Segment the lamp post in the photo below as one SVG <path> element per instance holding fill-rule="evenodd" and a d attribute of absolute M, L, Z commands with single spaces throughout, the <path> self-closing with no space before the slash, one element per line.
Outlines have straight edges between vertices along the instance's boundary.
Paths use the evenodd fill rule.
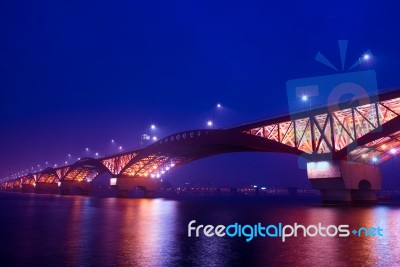
<path fill-rule="evenodd" d="M 215 107 L 213 109 L 212 116 L 212 120 L 211 120 L 207 122 L 207 126 L 212 127 L 212 129 L 215 129 L 216 115 L 216 110 L 223 108 L 221 107 L 223 106 L 219 103 L 217 103 Z"/>
<path fill-rule="evenodd" d="M 140 145 L 141 143 L 141 149 L 144 145 L 145 140 L 151 141 L 149 140 L 157 141 L 157 137 L 155 136 L 151 136 L 149 133 L 149 129 L 150 131 L 154 131 L 158 128 L 153 124 L 151 125 L 149 126 L 151 127 L 146 128 L 145 133 L 141 134 L 141 140 Z"/>
<path fill-rule="evenodd" d="M 303 102 L 307 102 L 308 100 L 309 104 L 309 108 L 311 111 L 311 100 L 307 95 L 303 95 L 301 98 Z"/>

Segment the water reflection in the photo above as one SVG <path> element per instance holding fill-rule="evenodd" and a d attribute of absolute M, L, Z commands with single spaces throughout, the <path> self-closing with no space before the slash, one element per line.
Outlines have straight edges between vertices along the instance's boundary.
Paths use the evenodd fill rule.
<path fill-rule="evenodd" d="M 400 227 L 400 207 L 396 206 L 323 207 L 315 203 L 276 203 L 265 201 L 233 200 L 229 199 L 215 200 L 175 201 L 162 199 L 129 199 L 97 198 L 74 196 L 51 196 L 0 194 L 0 235 L 3 241 L 0 252 L 1 260 L 9 265 L 25 265 L 97 266 L 221 266 L 244 265 L 263 266 L 267 265 L 328 266 L 400 266 L 400 236 L 397 231 Z M 384 237 L 356 236 L 352 235 L 347 238 L 333 237 L 305 237 L 289 238 L 283 243 L 280 238 L 255 238 L 250 242 L 246 242 L 245 238 L 215 237 L 208 238 L 202 235 L 197 238 L 187 236 L 187 225 L 192 220 L 196 220 L 198 224 L 226 225 L 237 222 L 243 224 L 255 224 L 259 222 L 265 225 L 278 223 L 291 224 L 316 225 L 321 222 L 324 226 L 331 225 L 350 224 L 350 230 L 361 227 L 380 227 L 384 229 Z"/>

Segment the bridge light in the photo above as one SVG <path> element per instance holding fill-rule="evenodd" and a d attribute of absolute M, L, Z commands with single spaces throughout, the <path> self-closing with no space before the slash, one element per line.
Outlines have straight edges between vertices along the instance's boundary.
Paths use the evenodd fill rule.
<path fill-rule="evenodd" d="M 390 153 L 394 155 L 395 153 L 396 155 L 396 150 L 397 149 L 394 148 L 390 149 Z"/>
<path fill-rule="evenodd" d="M 302 98 L 303 101 L 307 101 L 308 100 L 308 96 L 307 95 L 303 95 Z"/>
<path fill-rule="evenodd" d="M 363 60 L 366 61 L 368 61 L 370 59 L 370 55 L 367 53 L 366 52 L 363 56 Z"/>
<path fill-rule="evenodd" d="M 155 136 L 151 139 L 153 139 L 153 141 L 157 141 L 157 137 Z"/>
<path fill-rule="evenodd" d="M 111 186 L 115 186 L 117 183 L 117 178 L 110 178 L 110 184 Z"/>
<path fill-rule="evenodd" d="M 375 164 L 378 160 L 378 158 L 377 157 L 373 157 L 372 160 Z"/>
<path fill-rule="evenodd" d="M 213 122 L 211 120 L 207 122 L 207 126 L 212 127 L 213 126 Z"/>

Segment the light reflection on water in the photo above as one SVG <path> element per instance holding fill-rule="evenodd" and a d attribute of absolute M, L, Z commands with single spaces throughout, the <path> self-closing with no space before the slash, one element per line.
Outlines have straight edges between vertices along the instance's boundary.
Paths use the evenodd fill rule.
<path fill-rule="evenodd" d="M 305 266 L 400 266 L 400 257 L 398 253 L 400 249 L 400 206 L 387 206 L 323 207 L 316 202 L 306 203 L 273 202 L 264 200 L 212 199 L 203 199 L 179 201 L 160 199 L 131 199 L 97 198 L 74 196 L 45 196 L 30 194 L 0 194 L 0 234 L 1 240 L 0 261 L 9 265 L 42 266 L 184 266 L 192 265 L 199 266 L 265 265 L 280 266 L 290 265 Z M 226 225 L 237 222 L 243 224 L 255 224 L 259 222 L 266 224 L 277 223 L 292 224 L 296 222 L 303 225 L 318 224 L 328 225 L 350 224 L 350 230 L 361 227 L 379 226 L 384 229 L 384 237 L 361 237 L 351 236 L 347 238 L 311 237 L 289 238 L 284 244 L 279 238 L 256 238 L 246 243 L 245 238 L 187 237 L 187 223 L 195 219 L 198 224 Z"/>

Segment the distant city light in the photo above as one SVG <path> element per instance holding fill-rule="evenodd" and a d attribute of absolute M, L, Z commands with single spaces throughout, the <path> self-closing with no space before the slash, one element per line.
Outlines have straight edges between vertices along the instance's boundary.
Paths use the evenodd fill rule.
<path fill-rule="evenodd" d="M 86 151 L 89 151 L 89 148 L 86 148 Z"/>
<path fill-rule="evenodd" d="M 305 95 L 303 95 L 302 98 L 303 101 L 307 101 L 308 99 L 309 98 Z"/>
<path fill-rule="evenodd" d="M 208 121 L 207 124 L 207 125 L 211 127 L 212 125 L 213 127 L 213 122 L 212 121 Z"/>
<path fill-rule="evenodd" d="M 378 158 L 377 157 L 373 157 L 372 160 L 374 163 L 378 161 Z"/>
<path fill-rule="evenodd" d="M 220 103 L 218 103 L 217 106 L 217 108 L 221 108 L 222 107 Z"/>
<path fill-rule="evenodd" d="M 370 55 L 367 53 L 366 52 L 363 56 L 363 58 L 366 62 L 367 61 L 370 59 Z"/>
<path fill-rule="evenodd" d="M 97 156 L 99 156 L 99 153 L 97 152 L 94 154 Z"/>
<path fill-rule="evenodd" d="M 156 127 L 153 123 L 150 127 L 152 130 L 156 129 Z"/>
<path fill-rule="evenodd" d="M 397 153 L 396 152 L 396 150 L 397 149 L 394 148 L 390 149 L 390 153 L 393 154 Z"/>
<path fill-rule="evenodd" d="M 121 146 L 119 146 L 119 150 L 122 150 L 124 148 Z"/>
<path fill-rule="evenodd" d="M 113 143 L 115 143 L 115 140 L 113 139 L 110 141 Z"/>
<path fill-rule="evenodd" d="M 362 158 L 366 158 L 367 156 L 367 154 L 363 154 L 362 157 Z"/>
<path fill-rule="evenodd" d="M 155 135 L 153 138 L 153 141 L 157 141 L 157 137 Z"/>

